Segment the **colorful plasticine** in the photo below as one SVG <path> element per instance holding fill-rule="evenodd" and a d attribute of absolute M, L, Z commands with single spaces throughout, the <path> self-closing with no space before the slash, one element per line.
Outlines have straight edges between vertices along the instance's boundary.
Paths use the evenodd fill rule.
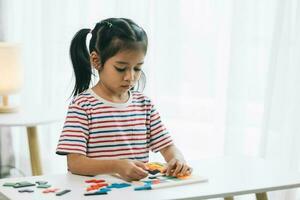
<path fill-rule="evenodd" d="M 56 192 L 56 196 L 61 196 L 71 191 L 72 190 L 67 189 L 62 191 L 61 191 L 57 193 Z"/>
<path fill-rule="evenodd" d="M 106 183 L 99 183 L 91 185 L 86 189 L 86 191 L 97 190 L 101 188 L 102 187 L 108 186 L 108 184 Z"/>
<path fill-rule="evenodd" d="M 37 188 L 50 188 L 52 186 L 48 184 L 40 184 L 42 185 L 38 185 Z"/>
<path fill-rule="evenodd" d="M 34 192 L 34 190 L 28 189 L 21 189 L 23 190 L 18 190 L 18 192 L 22 193 L 27 192 L 25 193 L 30 193 Z"/>
<path fill-rule="evenodd" d="M 103 179 L 89 179 L 91 180 L 86 180 L 85 183 L 101 183 L 106 181 Z"/>
<path fill-rule="evenodd" d="M 47 189 L 42 192 L 44 193 L 54 193 L 60 189 L 56 188 L 53 188 L 51 189 Z"/>
<path fill-rule="evenodd" d="M 12 186 L 15 188 L 27 187 L 31 186 L 35 186 L 35 184 L 34 183 L 30 183 L 30 182 L 25 181 L 23 182 L 19 182 Z"/>

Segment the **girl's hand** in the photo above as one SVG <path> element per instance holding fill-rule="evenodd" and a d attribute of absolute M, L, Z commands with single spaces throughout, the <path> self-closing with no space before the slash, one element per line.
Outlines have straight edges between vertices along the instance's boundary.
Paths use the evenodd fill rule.
<path fill-rule="evenodd" d="M 167 168 L 165 170 L 166 175 L 169 176 L 177 176 L 175 177 L 186 176 L 191 175 L 192 172 L 192 168 L 186 164 L 186 162 L 176 158 L 172 158 L 167 164 Z"/>
<path fill-rule="evenodd" d="M 116 170 L 117 172 L 121 177 L 122 178 L 127 181 L 139 180 L 144 178 L 148 176 L 147 168 L 145 164 L 143 162 L 130 160 L 125 159 L 127 160 L 119 160 Z"/>

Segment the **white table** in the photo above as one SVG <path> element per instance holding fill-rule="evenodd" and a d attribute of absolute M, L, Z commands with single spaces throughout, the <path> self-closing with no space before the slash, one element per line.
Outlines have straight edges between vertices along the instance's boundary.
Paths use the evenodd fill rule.
<path fill-rule="evenodd" d="M 63 118 L 59 115 L 53 111 L 46 108 L 40 111 L 34 111 L 28 112 L 30 111 L 21 110 L 16 113 L 0 113 L 0 127 L 10 127 L 21 126 L 26 127 L 27 131 L 29 149 L 30 153 L 31 164 L 32 170 L 32 175 L 42 175 L 42 169 L 40 156 L 39 152 L 39 148 L 37 130 L 37 126 L 54 122 Z"/>
<path fill-rule="evenodd" d="M 218 159 L 207 159 L 198 161 L 194 163 L 194 173 L 208 178 L 208 182 L 194 184 L 169 188 L 143 191 L 134 191 L 132 187 L 120 189 L 114 189 L 106 195 L 96 196 L 84 196 L 85 189 L 87 185 L 84 181 L 92 178 L 81 176 L 73 175 L 69 173 L 57 175 L 40 176 L 9 179 L 0 179 L 0 191 L 11 199 L 21 200 L 39 199 L 37 200 L 48 199 L 62 199 L 66 200 L 83 199 L 129 199 L 148 200 L 171 199 L 207 199 L 216 198 L 233 199 L 234 196 L 246 194 L 258 194 L 256 199 L 263 200 L 267 199 L 266 192 L 271 191 L 300 187 L 300 173 L 283 169 L 273 163 L 266 162 L 263 160 L 248 158 L 220 158 Z M 28 187 L 35 190 L 35 192 L 26 194 L 17 192 L 17 189 L 4 187 L 2 185 L 6 182 L 12 182 L 27 181 L 34 182 L 39 180 L 48 181 L 54 188 L 67 189 L 71 189 L 71 192 L 61 197 L 56 196 L 53 194 L 43 194 L 41 189 L 34 187 Z M 102 176 L 95 177 L 98 178 L 103 178 L 108 181 L 117 182 L 121 181 L 111 176 Z"/>

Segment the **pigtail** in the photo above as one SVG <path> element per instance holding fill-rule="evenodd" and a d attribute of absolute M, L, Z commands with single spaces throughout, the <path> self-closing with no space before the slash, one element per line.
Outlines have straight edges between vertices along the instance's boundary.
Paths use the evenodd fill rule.
<path fill-rule="evenodd" d="M 75 76 L 75 85 L 71 95 L 75 96 L 89 88 L 90 82 L 91 80 L 92 70 L 89 58 L 89 53 L 86 44 L 86 38 L 88 34 L 90 31 L 90 29 L 82 29 L 76 33 L 71 42 L 70 51 L 70 55 L 72 63 Z"/>

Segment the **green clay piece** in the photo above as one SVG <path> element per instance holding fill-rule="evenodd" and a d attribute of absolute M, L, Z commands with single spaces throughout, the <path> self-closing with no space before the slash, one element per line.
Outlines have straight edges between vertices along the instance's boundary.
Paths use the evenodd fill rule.
<path fill-rule="evenodd" d="M 42 185 L 38 185 L 37 188 L 47 188 L 51 187 L 51 185 L 43 184 Z"/>

